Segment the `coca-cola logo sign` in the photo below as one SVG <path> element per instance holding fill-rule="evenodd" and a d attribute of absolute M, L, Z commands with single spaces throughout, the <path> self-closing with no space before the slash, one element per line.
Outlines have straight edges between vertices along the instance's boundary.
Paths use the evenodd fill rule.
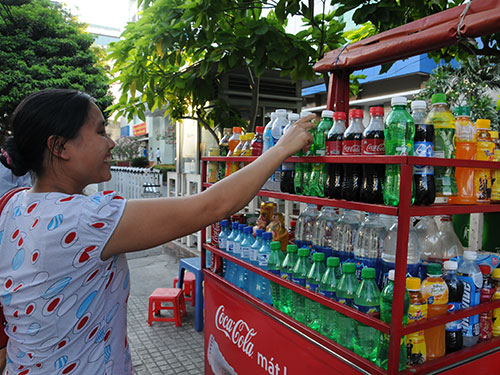
<path fill-rule="evenodd" d="M 216 311 L 215 320 L 215 325 L 218 330 L 224 333 L 225 336 L 244 353 L 249 357 L 253 356 L 254 345 L 251 339 L 258 333 L 254 329 L 249 327 L 249 326 L 245 321 L 241 320 L 236 321 L 226 314 L 224 305 L 220 305 Z"/>
<path fill-rule="evenodd" d="M 385 154 L 385 145 L 383 141 L 383 140 L 378 141 L 374 140 L 371 142 L 364 140 L 363 143 L 363 154 L 381 155 Z"/>
<path fill-rule="evenodd" d="M 353 155 L 357 155 L 361 154 L 361 146 L 360 142 L 355 142 L 357 143 L 351 142 L 353 143 L 345 141 L 344 142 L 342 146 L 342 154 L 346 154 L 349 155 L 349 154 Z"/>

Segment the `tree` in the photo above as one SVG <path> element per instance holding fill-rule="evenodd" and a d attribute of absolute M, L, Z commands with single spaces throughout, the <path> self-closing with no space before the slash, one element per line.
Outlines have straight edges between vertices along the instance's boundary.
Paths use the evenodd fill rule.
<path fill-rule="evenodd" d="M 140 18 L 135 24 L 129 24 L 123 35 L 124 39 L 111 46 L 111 57 L 116 61 L 114 70 L 118 75 L 117 81 L 121 83 L 123 93 L 117 104 L 112 107 L 117 115 L 127 115 L 130 120 L 135 114 L 144 119 L 145 111 L 165 107 L 168 115 L 174 120 L 195 118 L 217 138 L 213 126 L 225 127 L 249 124 L 248 129 L 254 129 L 259 100 L 259 87 L 262 74 L 268 69 L 276 69 L 295 80 L 302 79 L 314 79 L 313 64 L 325 51 L 341 46 L 345 42 L 341 35 L 345 24 L 334 17 L 331 11 L 314 17 L 314 0 L 306 7 L 283 9 L 279 8 L 281 1 L 252 2 L 247 0 L 193 0 L 188 2 L 181 0 L 149 0 Z M 251 112 L 248 119 L 243 119 L 223 98 L 221 76 L 237 68 L 243 68 L 247 72 L 252 98 Z M 282 14 L 301 15 L 304 19 L 306 29 L 296 35 L 286 34 L 284 27 L 286 20 Z"/>
<path fill-rule="evenodd" d="M 30 93 L 47 88 L 70 88 L 83 91 L 96 98 L 98 106 L 103 110 L 111 105 L 112 97 L 108 94 L 109 80 L 102 67 L 97 65 L 97 57 L 92 49 L 93 37 L 84 31 L 84 25 L 80 24 L 66 11 L 57 7 L 48 0 L 0 0 L 0 59 L 2 70 L 0 77 L 0 138 L 7 134 L 7 119 L 19 102 Z"/>

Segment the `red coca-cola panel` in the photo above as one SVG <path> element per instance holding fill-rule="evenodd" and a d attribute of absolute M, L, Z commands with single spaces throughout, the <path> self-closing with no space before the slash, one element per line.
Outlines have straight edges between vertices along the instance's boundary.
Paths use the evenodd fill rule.
<path fill-rule="evenodd" d="M 246 300 L 219 282 L 212 275 L 205 273 L 205 375 L 237 374 L 242 375 L 268 374 L 283 375 L 325 374 L 337 375 L 358 373 L 354 368 L 336 358 L 309 340 L 292 331 L 274 318 L 258 309 Z"/>
<path fill-rule="evenodd" d="M 214 246 L 218 247 L 218 238 L 221 231 L 221 226 L 220 222 L 217 222 L 211 225 L 211 244 Z"/>
<path fill-rule="evenodd" d="M 362 154 L 365 155 L 385 155 L 385 148 L 384 139 L 377 138 L 375 139 L 363 139 L 362 142 Z"/>
<path fill-rule="evenodd" d="M 361 144 L 360 140 L 348 140 L 344 139 L 342 145 L 342 154 L 345 155 L 357 155 L 361 154 Z"/>

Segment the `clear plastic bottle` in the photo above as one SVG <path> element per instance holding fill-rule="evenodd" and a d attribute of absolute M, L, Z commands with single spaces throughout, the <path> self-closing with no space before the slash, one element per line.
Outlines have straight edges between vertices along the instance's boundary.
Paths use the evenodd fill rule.
<path fill-rule="evenodd" d="M 296 263 L 293 269 L 293 273 L 292 282 L 305 288 L 306 286 L 306 282 L 307 274 L 309 270 L 310 266 L 309 258 L 310 252 L 308 248 L 300 248 L 298 251 L 298 258 Z M 302 323 L 306 324 L 305 297 L 300 294 L 296 292 L 292 292 L 292 311 L 291 313 L 294 319 Z"/>
<path fill-rule="evenodd" d="M 451 215 L 443 215 L 440 220 L 440 224 L 439 237 L 441 238 L 443 253 L 443 261 L 445 261 L 463 255 L 463 247 L 453 227 L 452 219 Z"/>
<path fill-rule="evenodd" d="M 427 304 L 422 295 L 421 290 L 421 280 L 416 277 L 410 277 L 406 279 L 406 287 L 409 293 L 410 299 L 410 304 L 408 312 L 408 324 L 418 322 L 427 318 Z M 407 351 L 407 365 L 411 366 L 424 363 L 426 360 L 426 347 L 424 331 L 420 331 L 406 335 L 405 340 Z"/>
<path fill-rule="evenodd" d="M 296 243 L 299 248 L 312 246 L 313 236 L 313 232 L 314 224 L 316 220 L 319 215 L 319 212 L 315 204 L 307 204 L 306 209 L 301 212 L 296 222 L 296 231 L 295 233 Z"/>
<path fill-rule="evenodd" d="M 355 239 L 361 225 L 357 211 L 345 209 L 342 216 L 340 218 L 337 223 L 337 233 L 336 250 L 334 247 L 334 255 L 339 257 L 342 263 L 354 259 L 354 251 Z"/>
<path fill-rule="evenodd" d="M 425 276 L 428 263 L 442 263 L 444 254 L 443 253 L 443 245 L 442 238 L 439 234 L 439 230 L 433 216 L 422 216 L 414 227 L 420 244 L 421 253 L 420 256 L 423 268 L 422 272 Z"/>
<path fill-rule="evenodd" d="M 245 232 L 246 224 L 239 224 L 238 228 L 239 232 L 238 236 L 234 239 L 233 246 L 233 255 L 238 258 L 242 259 L 241 245 L 246 236 Z M 243 288 L 245 268 L 235 264 L 234 267 L 235 268 L 234 275 L 232 282 L 234 285 L 240 288 Z"/>
<path fill-rule="evenodd" d="M 380 292 L 375 280 L 376 272 L 374 268 L 366 267 L 362 269 L 362 280 L 358 288 L 355 293 L 354 300 L 354 306 L 357 310 L 370 315 L 380 312 Z M 376 361 L 380 339 L 378 330 L 357 321 L 355 323 L 355 331 L 353 343 L 354 352 L 359 355 L 373 362 Z"/>
<path fill-rule="evenodd" d="M 239 223 L 237 222 L 233 222 L 231 226 L 232 228 L 231 232 L 227 239 L 227 250 L 225 250 L 229 253 L 227 254 L 234 255 L 233 251 L 234 249 L 234 242 L 235 238 L 239 235 Z M 234 278 L 235 274 L 235 269 L 236 265 L 233 262 L 227 261 L 226 268 L 225 279 L 229 282 L 233 283 Z"/>
<path fill-rule="evenodd" d="M 320 287 L 321 279 L 325 271 L 325 254 L 317 252 L 312 255 L 313 262 L 309 271 L 307 275 L 306 282 L 306 288 L 313 292 L 319 293 Z M 320 321 L 319 310 L 320 305 L 319 303 L 308 298 L 305 299 L 306 319 L 306 324 L 311 328 L 319 332 L 320 325 Z"/>
<path fill-rule="evenodd" d="M 267 265 L 267 270 L 272 273 L 278 277 L 280 277 L 280 271 L 282 262 L 284 257 L 281 248 L 281 243 L 278 241 L 273 241 L 270 245 L 271 253 L 270 253 Z M 280 285 L 272 281 L 270 281 L 271 292 L 272 296 L 273 306 L 281 311 L 281 309 Z"/>
<path fill-rule="evenodd" d="M 464 293 L 462 299 L 462 308 L 478 305 L 480 302 L 480 291 L 482 284 L 482 274 L 476 262 L 477 254 L 475 251 L 464 251 L 463 260 L 462 264 L 458 267 L 458 274 L 464 284 Z M 465 317 L 462 321 L 463 344 L 466 348 L 476 344 L 478 342 L 479 334 L 479 315 L 472 315 L 474 316 Z"/>
<path fill-rule="evenodd" d="M 227 251 L 227 240 L 231 232 L 229 228 L 229 220 L 225 219 L 220 222 L 221 226 L 221 231 L 218 238 L 218 248 L 223 251 Z M 227 263 L 226 259 L 222 259 L 222 274 L 223 278 L 226 273 L 227 269 Z"/>
<path fill-rule="evenodd" d="M 320 287 L 320 294 L 332 300 L 336 300 L 336 290 L 339 280 L 336 270 L 339 268 L 340 263 L 340 259 L 337 257 L 327 257 L 327 268 L 321 280 Z M 320 333 L 333 340 L 336 340 L 337 332 L 337 312 L 321 304 L 320 309 Z"/>
<path fill-rule="evenodd" d="M 287 123 L 287 114 L 286 109 L 277 109 L 276 111 L 277 115 L 276 119 L 272 125 L 271 133 L 273 141 L 273 146 L 276 144 L 282 135 L 283 129 Z M 272 177 L 272 180 L 276 182 L 281 182 L 281 165 L 275 172 Z"/>
<path fill-rule="evenodd" d="M 336 293 L 338 302 L 347 306 L 354 307 L 354 297 L 359 285 L 359 283 L 355 275 L 355 263 L 343 263 L 342 268 L 343 274 L 337 286 L 337 291 Z M 337 313 L 337 343 L 352 351 L 353 349 L 353 339 L 355 332 L 356 325 L 355 320 L 341 313 Z"/>
<path fill-rule="evenodd" d="M 262 153 L 266 152 L 269 149 L 274 145 L 273 141 L 272 132 L 272 128 L 273 124 L 277 117 L 277 113 L 272 111 L 271 115 L 271 119 L 270 120 L 266 125 L 263 132 L 263 146 Z"/>
<path fill-rule="evenodd" d="M 286 249 L 287 253 L 281 265 L 280 272 L 280 277 L 288 281 L 292 281 L 293 273 L 293 268 L 297 260 L 297 254 L 298 250 L 297 245 L 293 244 L 289 244 Z M 292 291 L 286 287 L 280 286 L 280 305 L 279 309 L 287 315 L 291 315 L 292 307 Z"/>
<path fill-rule="evenodd" d="M 262 237 L 265 230 L 261 229 L 257 229 L 256 232 L 254 241 L 250 248 L 250 263 L 258 268 L 258 254 L 259 250 L 262 246 L 263 242 L 263 238 Z M 258 275 L 252 272 L 247 272 L 247 278 L 244 282 L 245 287 L 243 288 L 255 297 L 257 297 L 256 292 L 256 284 Z"/>
<path fill-rule="evenodd" d="M 321 209 L 320 214 L 316 220 L 313 229 L 313 249 L 317 252 L 321 252 L 325 254 L 325 258 L 332 256 L 333 252 L 332 242 L 332 238 L 335 224 L 339 217 L 334 208 L 327 206 L 323 206 Z"/>
<path fill-rule="evenodd" d="M 448 286 L 448 291 L 449 295 L 447 312 L 449 313 L 457 311 L 461 309 L 461 305 L 464 289 L 464 284 L 457 274 L 458 262 L 449 260 L 444 262 L 444 267 L 445 273 L 443 278 Z M 456 320 L 445 325 L 446 354 L 448 354 L 462 349 L 463 347 L 462 320 Z"/>
<path fill-rule="evenodd" d="M 272 296 L 271 292 L 270 281 L 262 276 L 258 275 L 255 275 L 256 285 L 256 296 L 264 302 L 272 306 Z M 267 266 L 271 252 L 270 245 L 272 241 L 272 232 L 263 232 L 263 242 L 262 246 L 259 250 L 258 255 L 258 266 L 263 269 L 267 271 Z"/>
<path fill-rule="evenodd" d="M 254 243 L 254 239 L 252 234 L 253 228 L 249 226 L 244 227 L 244 232 L 243 239 L 241 243 L 240 248 L 241 259 L 251 264 L 251 247 Z M 254 273 L 243 267 L 243 271 L 240 275 L 241 280 L 236 284 L 242 285 L 240 287 L 244 290 L 248 292 L 252 290 L 251 284 L 254 278 Z"/>

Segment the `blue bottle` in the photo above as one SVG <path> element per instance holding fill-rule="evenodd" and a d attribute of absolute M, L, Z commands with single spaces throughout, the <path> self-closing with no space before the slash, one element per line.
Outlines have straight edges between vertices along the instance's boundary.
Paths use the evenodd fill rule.
<path fill-rule="evenodd" d="M 245 224 L 239 224 L 238 228 L 239 232 L 238 236 L 234 240 L 233 255 L 236 257 L 241 259 L 241 243 L 244 238 L 244 229 L 248 226 Z M 244 268 L 240 266 L 235 264 L 234 278 L 231 282 L 236 286 L 242 288 Z"/>
<path fill-rule="evenodd" d="M 227 253 L 231 255 L 234 255 L 233 251 L 234 247 L 234 241 L 238 235 L 239 233 L 238 226 L 239 228 L 239 223 L 233 221 L 232 226 L 232 230 L 230 234 L 227 239 Z M 231 262 L 227 262 L 227 265 L 225 279 L 231 283 L 234 276 L 235 267 L 235 264 Z"/>
<path fill-rule="evenodd" d="M 250 259 L 251 247 L 254 243 L 254 239 L 252 234 L 253 228 L 247 225 L 244 229 L 243 239 L 240 246 L 241 259 L 250 264 Z M 240 273 L 240 278 L 236 284 L 249 293 L 249 283 L 248 285 L 249 275 L 250 271 L 243 267 L 243 272 Z"/>
<path fill-rule="evenodd" d="M 255 287 L 256 297 L 260 299 L 264 302 L 272 305 L 272 297 L 269 280 L 260 275 L 256 275 Z M 269 258 L 271 251 L 270 244 L 272 240 L 272 232 L 264 232 L 262 236 L 263 238 L 263 243 L 258 253 L 258 266 L 266 271 Z"/>
<path fill-rule="evenodd" d="M 218 245 L 219 249 L 223 251 L 227 251 L 227 245 L 228 237 L 230 236 L 231 232 L 229 228 L 229 221 L 227 220 L 223 220 L 220 222 L 221 226 L 221 233 L 219 234 L 218 241 Z M 227 262 L 224 258 L 223 261 L 223 266 L 222 273 L 223 277 L 226 274 L 227 270 Z"/>
<path fill-rule="evenodd" d="M 256 229 L 256 236 L 254 241 L 250 249 L 250 263 L 258 268 L 258 254 L 259 250 L 262 246 L 263 242 L 262 236 L 265 230 L 261 229 Z M 247 272 L 247 278 L 244 283 L 247 289 L 244 289 L 247 291 L 255 297 L 256 297 L 256 281 L 257 275 L 252 272 Z"/>

